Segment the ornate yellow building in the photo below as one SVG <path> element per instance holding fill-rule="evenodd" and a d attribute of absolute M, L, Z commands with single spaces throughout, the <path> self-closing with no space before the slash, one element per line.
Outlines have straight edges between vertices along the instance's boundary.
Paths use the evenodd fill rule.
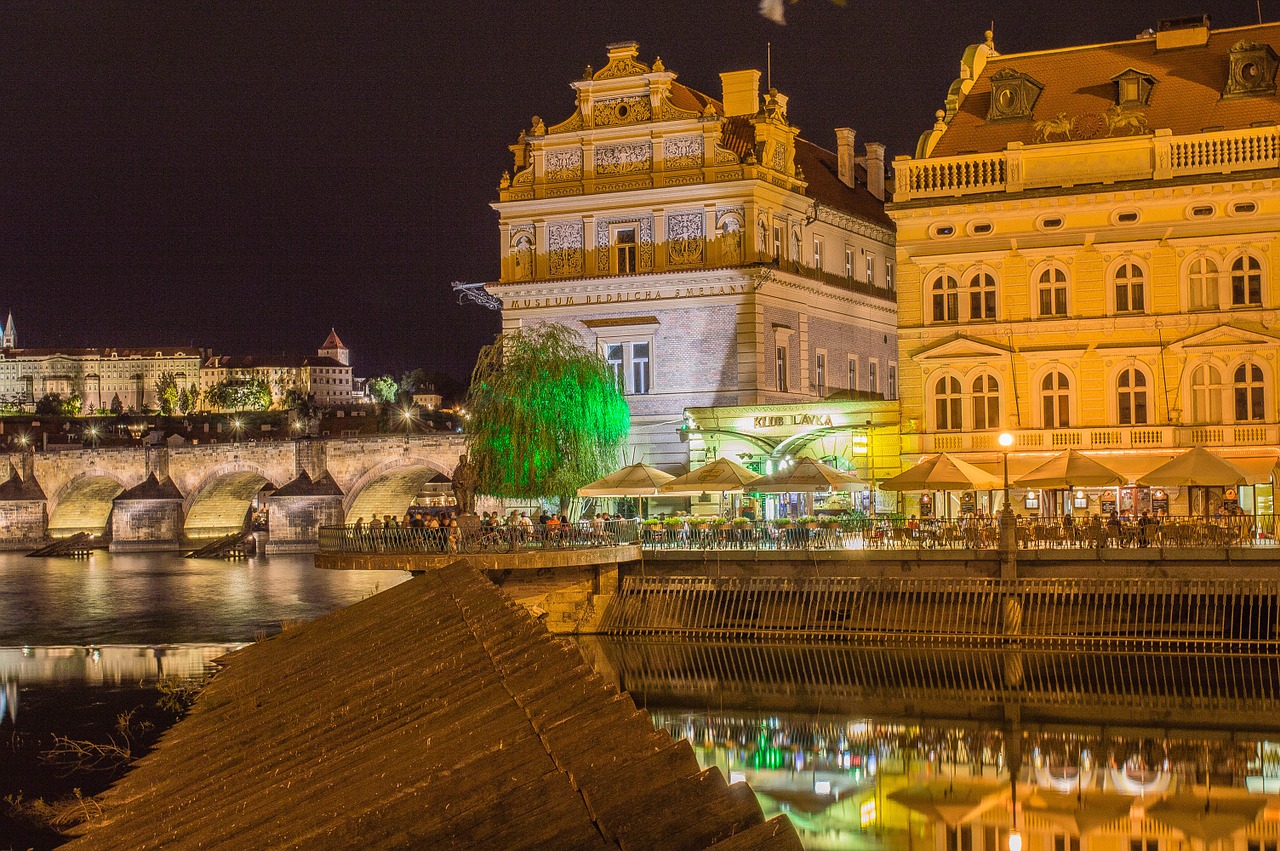
<path fill-rule="evenodd" d="M 487 289 L 502 302 L 504 330 L 549 320 L 571 326 L 611 364 L 630 404 L 635 458 L 678 471 L 703 459 L 683 428 L 686 409 L 804 403 L 852 389 L 879 398 L 894 398 L 897 379 L 892 221 L 884 214 L 884 146 L 867 143 L 865 157 L 854 156 L 855 131 L 837 130 L 838 152 L 829 152 L 803 139 L 787 118 L 787 97 L 774 90 L 761 94 L 759 71 L 724 72 L 719 100 L 681 84 L 659 59 L 642 63 L 634 41 L 610 45 L 607 64 L 572 83 L 576 98 L 565 121 L 549 125 L 537 116 L 513 146 L 515 173 L 502 178 L 498 203 L 502 277 Z"/>
<path fill-rule="evenodd" d="M 1162 22 L 1157 32 L 1129 41 L 1002 55 L 987 41 L 969 48 L 934 127 L 922 136 L 914 156 L 895 159 L 895 198 L 889 209 L 897 229 L 900 371 L 904 450 L 908 458 L 945 450 L 981 463 L 1000 463 L 996 436 L 1006 428 L 1017 436 L 1010 467 L 1015 475 L 1067 447 L 1084 451 L 1134 479 L 1188 446 L 1207 446 L 1245 467 L 1262 486 L 1241 493 L 1242 507 L 1268 513 L 1280 418 L 1277 354 L 1280 350 L 1280 191 L 1280 101 L 1275 93 L 1280 23 L 1212 31 L 1207 18 Z M 1220 493 L 1168 493 L 1171 514 L 1212 508 Z M 1131 487 L 1105 497 L 1141 511 L 1154 495 Z M 1107 509 L 1092 491 L 1075 510 Z"/>

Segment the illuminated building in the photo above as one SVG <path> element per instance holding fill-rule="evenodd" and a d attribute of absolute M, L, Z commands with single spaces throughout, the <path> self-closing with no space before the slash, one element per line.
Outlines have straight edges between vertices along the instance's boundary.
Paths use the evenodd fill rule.
<path fill-rule="evenodd" d="M 1205 446 L 1240 464 L 1261 484 L 1240 494 L 1242 509 L 1271 512 L 1270 476 L 1280 438 L 1277 395 L 1278 313 L 1280 105 L 1275 92 L 1280 23 L 1212 31 L 1206 18 L 1162 22 L 1158 30 L 1129 41 L 1000 55 L 990 39 L 968 48 L 935 126 L 921 137 L 915 155 L 896 158 L 894 199 L 888 210 L 897 225 L 899 335 L 904 453 L 909 460 L 943 450 L 989 466 L 999 461 L 997 435 L 1006 428 L 1017 436 L 1010 464 L 1015 474 L 1069 447 L 1085 452 L 1133 479 L 1190 446 Z M 1168 493 L 1170 513 L 1212 510 L 1224 493 Z M 1120 510 L 1154 507 L 1150 492 L 1128 487 L 1118 493 Z M 1097 490 L 1077 502 L 1076 510 L 1108 510 Z M 1034 508 L 1025 492 L 1015 491 L 1015 509 Z"/>
<path fill-rule="evenodd" d="M 282 403 L 286 394 L 294 391 L 322 406 L 344 404 L 354 401 L 352 372 L 348 349 L 337 336 L 333 329 L 315 356 L 211 356 L 200 368 L 201 392 L 221 382 L 249 381 L 255 379 L 265 380 L 271 390 L 273 405 Z"/>
<path fill-rule="evenodd" d="M 773 89 L 761 96 L 759 71 L 722 73 L 723 96 L 718 100 L 679 83 L 659 58 L 643 64 L 635 42 L 610 45 L 607 65 L 572 83 L 577 103 L 565 120 L 551 125 L 536 117 L 513 147 L 515 171 L 502 179 L 498 203 L 502 277 L 487 288 L 502 301 L 504 330 L 547 320 L 570 325 L 610 363 L 630 404 L 635 459 L 680 471 L 693 459 L 680 430 L 685 408 L 806 403 L 852 389 L 878 398 L 893 398 L 897 380 L 892 224 L 883 211 L 883 145 L 867 144 L 865 157 L 854 157 L 855 131 L 836 130 L 839 152 L 832 153 L 803 140 L 787 119 L 787 97 Z"/>

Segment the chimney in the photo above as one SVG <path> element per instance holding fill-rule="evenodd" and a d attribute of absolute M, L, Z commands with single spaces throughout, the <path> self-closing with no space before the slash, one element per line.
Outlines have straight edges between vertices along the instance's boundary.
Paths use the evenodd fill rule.
<path fill-rule="evenodd" d="M 850 187 L 854 187 L 856 182 L 855 177 L 855 156 L 854 151 L 856 131 L 849 128 L 837 128 L 835 132 L 837 140 L 837 154 L 838 176 L 841 182 Z"/>
<path fill-rule="evenodd" d="M 759 88 L 760 71 L 756 70 L 743 70 L 745 71 L 725 72 L 720 74 L 722 85 L 722 101 L 726 117 L 741 115 L 754 115 L 760 111 Z"/>
<path fill-rule="evenodd" d="M 878 199 L 883 201 L 885 196 L 885 146 L 880 143 L 866 143 L 866 163 L 868 187 L 872 194 Z"/>
<path fill-rule="evenodd" d="M 1184 18 L 1162 20 L 1158 22 L 1156 30 L 1156 51 L 1207 45 L 1211 27 L 1210 18 L 1207 14 Z"/>

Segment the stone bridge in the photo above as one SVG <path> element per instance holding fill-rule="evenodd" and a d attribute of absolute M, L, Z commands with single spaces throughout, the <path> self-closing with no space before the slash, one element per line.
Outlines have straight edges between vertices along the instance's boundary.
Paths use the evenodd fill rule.
<path fill-rule="evenodd" d="M 145 447 L 16 454 L 9 456 L 9 478 L 0 484 L 0 547 L 21 548 L 81 532 L 111 536 L 112 551 L 173 550 L 193 541 L 213 539 L 245 528 L 247 514 L 254 496 L 267 488 L 270 525 L 267 552 L 314 551 L 319 525 L 342 524 L 349 516 L 402 515 L 426 482 L 440 474 L 450 476 L 465 448 L 462 436 L 453 434 L 419 435 Z"/>

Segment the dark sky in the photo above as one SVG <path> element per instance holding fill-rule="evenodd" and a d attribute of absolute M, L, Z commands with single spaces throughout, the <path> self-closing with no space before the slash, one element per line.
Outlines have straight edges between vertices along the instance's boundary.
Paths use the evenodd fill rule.
<path fill-rule="evenodd" d="M 0 9 L 0 307 L 12 306 L 23 346 L 197 344 L 226 353 L 310 352 L 334 325 L 352 351 L 357 375 L 422 366 L 467 378 L 476 352 L 498 329 L 498 314 L 455 302 L 450 280 L 494 280 L 498 271 L 496 214 L 488 207 L 516 136 L 535 113 L 551 124 L 568 116 L 574 103 L 568 81 L 604 63 L 606 42 L 635 39 L 647 63 L 658 53 L 684 83 L 719 96 L 719 71 L 765 66 L 766 42 L 773 43 L 773 83 L 791 97 L 789 117 L 811 141 L 833 148 L 835 126 L 853 126 L 862 140 L 883 140 L 891 156 L 909 152 L 945 97 L 964 49 L 995 20 L 996 48 L 1009 52 L 1131 37 L 1160 18 L 1210 12 L 1216 28 L 1256 22 L 1256 0 L 1034 0 L 849 0 L 843 8 L 818 0 L 788 6 L 788 26 L 776 26 L 756 14 L 756 0 L 536 2 L 491 0 L 398 2 L 301 0 L 120 3 L 5 0 Z M 1262 0 L 1268 21 L 1280 13 L 1278 0 Z"/>

